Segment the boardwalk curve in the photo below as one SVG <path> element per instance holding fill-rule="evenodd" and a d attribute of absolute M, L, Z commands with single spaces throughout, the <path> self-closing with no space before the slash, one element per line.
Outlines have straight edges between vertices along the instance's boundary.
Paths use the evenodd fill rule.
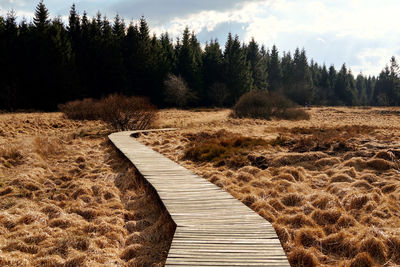
<path fill-rule="evenodd" d="M 274 229 L 271 224 L 228 193 L 197 175 L 132 138 L 131 135 L 142 131 L 117 132 L 108 136 L 111 142 L 131 161 L 146 180 L 152 184 L 177 226 L 165 266 L 290 266 Z"/>

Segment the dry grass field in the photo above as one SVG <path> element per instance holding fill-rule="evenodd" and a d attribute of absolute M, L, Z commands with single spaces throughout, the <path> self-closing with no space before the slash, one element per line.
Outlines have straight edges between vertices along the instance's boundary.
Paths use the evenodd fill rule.
<path fill-rule="evenodd" d="M 138 175 L 130 164 L 118 154 L 107 138 L 108 131 L 106 126 L 100 122 L 78 122 L 65 119 L 58 113 L 50 114 L 0 114 L 0 266 L 163 266 L 165 261 L 175 227 L 168 214 L 151 187 Z"/>
<path fill-rule="evenodd" d="M 197 173 L 230 193 L 273 224 L 290 261 L 293 266 L 400 266 L 400 109 L 387 108 L 312 108 L 307 110 L 312 118 L 307 121 L 270 121 L 230 118 L 228 110 L 207 110 L 189 111 L 165 110 L 160 113 L 157 127 L 180 127 L 179 131 L 147 134 L 139 137 L 142 142 Z"/>

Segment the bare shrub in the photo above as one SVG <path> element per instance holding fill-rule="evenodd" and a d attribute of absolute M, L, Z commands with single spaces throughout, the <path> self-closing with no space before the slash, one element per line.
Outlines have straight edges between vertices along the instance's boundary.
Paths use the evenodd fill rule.
<path fill-rule="evenodd" d="M 114 94 L 102 99 L 100 107 L 100 119 L 110 124 L 114 129 L 119 130 L 140 130 L 147 129 L 155 119 L 156 112 L 156 108 L 150 103 L 148 99 L 141 97 L 128 97 L 118 94 Z"/>
<path fill-rule="evenodd" d="M 59 110 L 67 116 L 67 118 L 75 120 L 98 120 L 99 118 L 99 107 L 100 101 L 98 100 L 93 99 L 89 98 L 88 98 L 81 100 L 77 100 L 65 103 L 66 104 L 61 104 L 58 106 Z"/>
<path fill-rule="evenodd" d="M 165 89 L 165 101 L 170 104 L 175 105 L 181 108 L 183 108 L 187 106 L 190 102 L 196 100 L 196 95 L 188 88 L 187 84 L 181 76 L 177 76 L 170 74 L 169 74 L 167 79 L 164 81 Z"/>
<path fill-rule="evenodd" d="M 78 100 L 59 105 L 59 109 L 70 119 L 81 120 L 101 120 L 107 123 L 116 130 L 140 130 L 147 129 L 155 119 L 156 113 L 156 107 L 152 105 L 147 98 L 133 96 L 129 97 L 118 94 L 112 94 L 100 100 L 88 99 Z"/>
<path fill-rule="evenodd" d="M 311 116 L 303 110 L 298 108 L 295 104 L 284 96 L 276 93 L 269 93 L 265 91 L 256 90 L 258 91 L 251 91 L 243 95 L 236 104 L 233 109 L 232 116 L 238 118 L 270 119 L 273 117 L 278 119 L 295 120 L 308 120 Z"/>

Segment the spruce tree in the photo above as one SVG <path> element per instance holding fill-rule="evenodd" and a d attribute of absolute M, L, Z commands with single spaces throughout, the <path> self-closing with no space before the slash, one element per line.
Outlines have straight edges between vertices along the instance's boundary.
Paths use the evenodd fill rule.
<path fill-rule="evenodd" d="M 369 104 L 368 103 L 367 91 L 366 82 L 364 77 L 361 72 L 360 74 L 357 75 L 356 82 L 356 87 L 359 94 L 358 96 L 359 102 L 359 104 L 364 106 Z"/>
<path fill-rule="evenodd" d="M 210 42 L 206 43 L 205 50 L 203 56 L 203 67 L 204 81 L 204 85 L 207 91 L 208 101 L 209 99 L 208 105 L 212 105 L 223 106 L 228 96 L 228 92 L 226 86 L 223 82 L 223 56 L 222 51 L 219 44 L 217 40 L 210 40 Z"/>
<path fill-rule="evenodd" d="M 296 49 L 293 60 L 293 81 L 285 90 L 287 96 L 293 101 L 297 103 L 302 105 L 314 103 L 313 102 L 315 95 L 312 77 L 310 69 L 307 61 L 307 57 L 304 48 L 300 53 L 300 49 Z"/>
<path fill-rule="evenodd" d="M 123 39 L 123 38 L 125 35 L 125 24 L 124 20 L 122 20 L 118 14 L 117 14 L 114 19 L 113 28 L 112 26 L 112 31 L 115 37 L 119 40 Z"/>
<path fill-rule="evenodd" d="M 247 60 L 249 61 L 253 80 L 254 82 L 254 89 L 263 90 L 267 90 L 268 80 L 267 82 L 268 77 L 267 70 L 267 66 L 264 61 L 263 63 L 263 58 L 258 45 L 255 41 L 253 37 L 247 47 Z"/>
<path fill-rule="evenodd" d="M 233 39 L 231 34 L 229 33 L 227 41 L 225 46 L 224 57 L 224 72 L 225 84 L 226 84 L 230 94 L 229 103 L 231 105 L 235 104 L 240 97 L 245 93 L 253 89 L 253 80 L 251 74 L 250 65 L 246 59 L 246 54 L 241 47 L 239 39 L 237 35 Z"/>
<path fill-rule="evenodd" d="M 37 6 L 34 15 L 33 22 L 36 28 L 40 31 L 42 31 L 46 29 L 50 24 L 49 14 L 48 10 L 45 5 L 44 6 L 43 0 L 41 0 Z"/>
<path fill-rule="evenodd" d="M 271 91 L 281 91 L 282 87 L 282 72 L 279 57 L 279 53 L 277 48 L 276 45 L 273 45 L 270 56 L 269 60 L 268 71 L 268 81 L 269 87 Z"/>

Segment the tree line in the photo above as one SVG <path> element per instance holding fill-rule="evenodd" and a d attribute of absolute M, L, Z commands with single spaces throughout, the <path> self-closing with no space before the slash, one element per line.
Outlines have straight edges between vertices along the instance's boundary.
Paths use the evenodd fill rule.
<path fill-rule="evenodd" d="M 146 20 L 142 17 L 139 22 L 126 24 L 117 14 L 112 22 L 100 13 L 90 19 L 85 12 L 79 15 L 74 4 L 71 8 L 67 25 L 59 18 L 50 19 L 48 11 L 42 0 L 36 8 L 33 20 L 17 22 L 16 14 L 12 11 L 0 19 L 0 109 L 7 110 L 28 109 L 55 110 L 58 104 L 77 99 L 88 98 L 98 98 L 113 93 L 148 97 L 154 104 L 163 107 L 174 104 L 166 88 L 175 79 L 183 82 L 191 96 L 184 105 L 191 106 L 233 106 L 244 93 L 253 90 L 266 90 L 282 94 L 301 105 L 400 105 L 400 88 L 399 67 L 394 56 L 378 77 L 359 74 L 355 77 L 345 64 L 337 71 L 334 66 L 320 65 L 312 60 L 309 62 L 305 50 L 296 49 L 294 53 L 284 52 L 280 55 L 278 49 L 275 45 L 270 49 L 261 46 L 253 39 L 248 43 L 241 43 L 238 36 L 229 35 L 223 48 L 216 39 L 207 42 L 203 49 L 194 32 L 187 27 L 179 39 L 173 41 L 167 32 L 158 37 L 151 34 Z"/>

